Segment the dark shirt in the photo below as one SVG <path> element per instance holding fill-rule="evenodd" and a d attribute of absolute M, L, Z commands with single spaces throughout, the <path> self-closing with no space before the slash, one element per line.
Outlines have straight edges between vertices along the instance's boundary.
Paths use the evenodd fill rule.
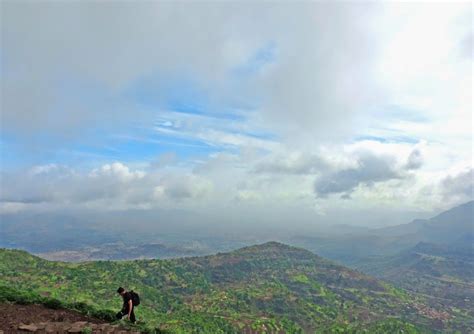
<path fill-rule="evenodd" d="M 129 302 L 131 299 L 132 301 L 132 296 L 130 292 L 127 292 L 122 296 L 123 300 L 123 310 L 127 310 L 128 312 Z"/>

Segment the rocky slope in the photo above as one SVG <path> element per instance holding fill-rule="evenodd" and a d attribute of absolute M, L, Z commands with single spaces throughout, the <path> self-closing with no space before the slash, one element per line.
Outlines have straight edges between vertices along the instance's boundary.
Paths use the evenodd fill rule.
<path fill-rule="evenodd" d="M 64 309 L 51 309 L 41 305 L 22 305 L 6 303 L 0 304 L 0 313 L 2 316 L 2 321 L 0 321 L 0 333 L 69 333 L 102 333 L 119 334 L 132 333 L 136 334 L 140 332 L 127 330 L 117 325 L 111 325 L 100 320 L 85 316 L 75 311 Z"/>

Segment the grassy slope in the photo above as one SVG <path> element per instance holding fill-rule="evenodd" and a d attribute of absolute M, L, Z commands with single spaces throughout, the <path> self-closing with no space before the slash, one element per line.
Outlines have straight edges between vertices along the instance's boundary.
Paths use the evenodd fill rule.
<path fill-rule="evenodd" d="M 77 264 L 46 261 L 21 251 L 0 250 L 0 275 L 4 284 L 22 290 L 28 290 L 68 303 L 84 302 L 99 309 L 120 309 L 121 301 L 115 292 L 117 286 L 123 285 L 140 292 L 143 301 L 137 313 L 151 326 L 177 333 L 230 333 L 251 329 L 255 332 L 283 331 L 288 333 L 307 332 L 347 331 L 366 332 L 360 328 L 369 328 L 370 332 L 395 332 L 402 328 L 406 334 L 419 332 L 414 326 L 390 319 L 398 318 L 435 329 L 449 330 L 452 325 L 450 321 L 442 323 L 419 314 L 416 307 L 421 303 L 402 291 L 367 276 L 325 260 L 305 250 L 276 243 L 268 243 L 263 245 L 248 247 L 233 252 L 211 256 L 170 260 L 148 260 L 115 262 L 101 261 Z"/>
<path fill-rule="evenodd" d="M 391 282 L 396 285 L 415 293 L 425 295 L 431 305 L 450 309 L 459 321 L 464 323 L 471 328 L 474 327 L 474 261 L 472 257 L 472 249 L 436 245 L 424 243 L 420 243 L 416 247 L 393 256 L 365 260 L 358 265 L 359 269 L 375 276 Z"/>

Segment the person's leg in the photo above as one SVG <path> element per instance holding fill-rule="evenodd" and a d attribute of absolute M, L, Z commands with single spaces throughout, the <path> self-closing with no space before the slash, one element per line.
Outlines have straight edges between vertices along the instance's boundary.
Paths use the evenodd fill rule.
<path fill-rule="evenodd" d="M 136 320 L 134 312 L 134 307 L 132 307 L 132 310 L 130 316 L 130 321 L 133 323 L 135 323 Z"/>

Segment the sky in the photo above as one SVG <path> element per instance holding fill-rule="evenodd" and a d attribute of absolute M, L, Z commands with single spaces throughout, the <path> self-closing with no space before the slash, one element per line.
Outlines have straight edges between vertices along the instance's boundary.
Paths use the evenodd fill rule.
<path fill-rule="evenodd" d="M 472 93 L 473 27 L 471 2 L 382 2 L 227 2 L 21 1 L 4 0 L 1 4 L 1 59 L 0 213 L 13 215 L 25 212 L 134 212 L 136 221 L 151 212 L 181 212 L 203 222 L 213 221 L 223 226 L 249 225 L 282 226 L 341 224 L 383 226 L 434 213 L 473 199 Z"/>

